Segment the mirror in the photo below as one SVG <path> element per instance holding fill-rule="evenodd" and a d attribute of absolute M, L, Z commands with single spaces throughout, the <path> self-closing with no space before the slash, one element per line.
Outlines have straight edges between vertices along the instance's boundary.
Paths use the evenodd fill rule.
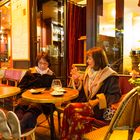
<path fill-rule="evenodd" d="M 10 41 L 11 35 L 11 19 L 10 14 L 11 16 L 10 12 L 11 8 L 9 0 L 8 3 L 7 1 L 4 5 L 0 5 L 0 61 L 0 67 L 10 67 L 8 62 L 10 59 L 11 54 L 10 53 L 11 45 Z M 3 2 L 0 3 L 1 4 Z"/>

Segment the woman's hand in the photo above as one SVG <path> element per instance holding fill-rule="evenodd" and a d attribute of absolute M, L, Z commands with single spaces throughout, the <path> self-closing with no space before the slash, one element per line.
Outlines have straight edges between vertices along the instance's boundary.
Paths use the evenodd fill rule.
<path fill-rule="evenodd" d="M 77 67 L 73 66 L 70 73 L 72 76 L 72 77 L 74 80 L 79 78 L 80 76 L 79 72 L 78 71 Z"/>
<path fill-rule="evenodd" d="M 99 104 L 99 99 L 94 99 L 96 100 L 90 100 L 88 101 L 89 103 L 92 108 L 98 104 Z"/>

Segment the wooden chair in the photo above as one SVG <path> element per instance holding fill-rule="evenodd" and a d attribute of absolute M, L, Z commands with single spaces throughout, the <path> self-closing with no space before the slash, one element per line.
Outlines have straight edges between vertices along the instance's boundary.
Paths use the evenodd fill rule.
<path fill-rule="evenodd" d="M 2 80 L 4 76 L 5 70 L 6 69 L 0 69 L 0 86 L 2 84 Z"/>
<path fill-rule="evenodd" d="M 26 71 L 27 70 L 13 69 L 7 69 L 4 71 L 4 75 L 2 80 L 6 82 L 2 83 L 4 84 L 0 86 L 6 86 L 7 85 L 8 86 L 17 86 L 20 81 L 24 75 Z M 13 82 L 12 85 L 11 84 L 10 82 Z"/>
<path fill-rule="evenodd" d="M 26 70 L 14 69 L 4 69 L 6 70 L 1 70 L 1 75 L 2 75 L 3 72 L 3 76 L 1 76 L 1 77 L 1 81 L 0 86 L 17 86 L 20 81 L 26 72 Z M 12 107 L 14 111 L 14 107 L 16 102 L 16 96 L 13 96 L 11 100 L 11 97 L 3 99 L 1 99 L 1 100 L 3 107 L 9 107 L 7 108 L 11 107 L 11 103 L 12 103 Z"/>
<path fill-rule="evenodd" d="M 20 122 L 16 114 L 12 111 L 8 111 L 7 114 L 7 121 L 11 129 L 12 134 L 11 139 L 16 140 L 14 139 L 19 140 L 23 140 L 27 138 L 29 135 L 31 138 L 31 140 L 35 140 L 35 135 L 36 125 L 34 128 L 26 129 L 27 130 L 23 133 L 21 133 Z"/>
<path fill-rule="evenodd" d="M 85 140 L 97 140 L 95 139 L 102 140 L 118 140 L 119 137 L 119 140 L 132 140 L 135 130 L 139 125 L 140 127 L 140 87 L 136 87 L 126 94 L 126 95 L 121 102 L 118 108 L 109 125 L 95 130 L 84 135 L 83 138 Z"/>
<path fill-rule="evenodd" d="M 4 127 L 2 127 L 0 129 L 0 131 L 3 135 L 5 132 L 5 135 L 2 136 L 2 139 L 15 140 L 23 140 L 30 136 L 31 140 L 35 140 L 35 135 L 36 125 L 34 128 L 28 129 L 23 133 L 21 134 L 20 122 L 16 114 L 12 111 L 8 111 L 1 109 L 0 108 L 1 120 L 2 120 L 2 119 L 7 120 L 8 125 Z M 7 131 L 7 135 L 6 133 L 6 129 L 8 130 L 8 128 L 5 128 L 6 127 L 9 126 L 9 130 L 10 128 L 9 133 L 11 133 L 12 135 L 9 134 L 9 136 Z M 3 123 L 4 122 L 3 121 L 0 122 L 0 126 L 6 125 Z M 10 126 L 10 119 L 12 123 Z M 10 113 L 10 117 L 9 115 Z M 11 115 L 12 113 L 12 117 Z"/>
<path fill-rule="evenodd" d="M 29 130 L 28 130 L 22 134 L 21 134 L 17 137 L 10 137 L 9 140 L 26 140 L 28 136 L 29 137 L 30 137 L 31 140 L 35 140 L 35 133 L 36 127 L 33 128 Z"/>
<path fill-rule="evenodd" d="M 19 140 L 23 139 L 24 140 L 25 139 L 26 140 L 26 139 L 29 135 L 31 138 L 31 140 L 35 140 L 35 133 L 36 127 L 34 127 L 34 128 L 29 130 L 26 132 L 22 134 L 21 135 L 19 139 Z"/>

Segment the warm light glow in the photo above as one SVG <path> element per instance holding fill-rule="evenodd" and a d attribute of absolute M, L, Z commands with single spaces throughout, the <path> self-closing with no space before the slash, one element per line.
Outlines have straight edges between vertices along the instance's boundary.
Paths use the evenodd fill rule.
<path fill-rule="evenodd" d="M 76 3 L 84 5 L 87 3 L 87 0 L 82 0 Z"/>
<path fill-rule="evenodd" d="M 112 24 L 108 25 L 110 24 L 106 25 L 100 25 L 99 32 L 102 36 L 103 35 L 111 36 L 115 37 L 115 31 L 114 33 L 115 25 Z"/>
<path fill-rule="evenodd" d="M 134 17 L 133 20 L 133 43 L 136 48 L 140 48 L 140 42 L 137 40 L 140 40 L 139 31 L 138 32 L 140 25 L 140 16 L 136 16 L 138 17 Z"/>
<path fill-rule="evenodd" d="M 64 6 L 62 6 L 58 8 L 58 12 L 64 13 Z"/>
<path fill-rule="evenodd" d="M 99 19 L 100 20 L 99 33 L 101 35 L 105 35 L 115 37 L 115 2 L 110 2 L 112 3 L 103 3 L 103 16 L 100 16 Z"/>
<path fill-rule="evenodd" d="M 4 37 L 2 33 L 0 40 L 1 38 L 1 42 L 4 42 Z"/>
<path fill-rule="evenodd" d="M 115 19 L 116 13 L 115 9 L 113 8 L 111 12 L 112 17 Z"/>

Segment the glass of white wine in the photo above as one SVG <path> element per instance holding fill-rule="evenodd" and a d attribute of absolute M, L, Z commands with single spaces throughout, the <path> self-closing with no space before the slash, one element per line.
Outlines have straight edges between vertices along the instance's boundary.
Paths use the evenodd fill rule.
<path fill-rule="evenodd" d="M 55 79 L 52 81 L 51 88 L 54 89 L 55 91 L 59 91 L 62 87 L 62 84 L 60 79 Z"/>

